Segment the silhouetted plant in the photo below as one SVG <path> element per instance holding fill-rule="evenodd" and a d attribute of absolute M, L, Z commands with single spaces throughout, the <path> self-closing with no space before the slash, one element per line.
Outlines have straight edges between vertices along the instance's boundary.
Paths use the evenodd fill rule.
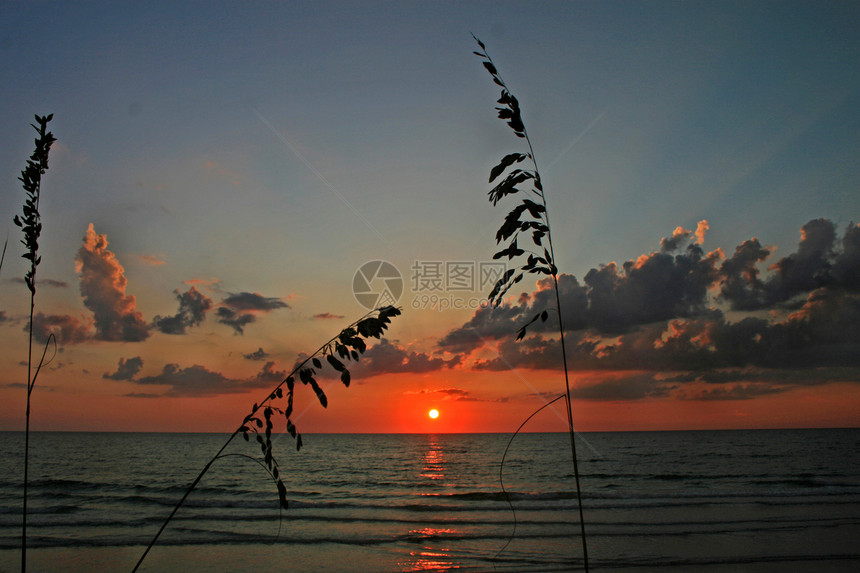
<path fill-rule="evenodd" d="M 518 194 L 522 197 L 521 202 L 509 212 L 496 234 L 496 244 L 507 242 L 506 246 L 494 255 L 494 259 L 505 258 L 519 266 L 505 272 L 496 283 L 488 297 L 492 305 L 498 306 L 507 292 L 527 274 L 550 276 L 553 282 L 566 389 L 565 396 L 573 466 L 577 493 L 585 570 L 588 571 L 588 559 L 575 443 L 569 378 L 558 279 L 545 193 L 533 147 L 522 118 L 519 102 L 508 88 L 482 42 L 473 35 L 481 50 L 473 53 L 482 58 L 482 64 L 502 91 L 497 106 L 498 117 L 507 123 L 517 137 L 525 141 L 528 151 L 506 154 L 490 172 L 489 180 L 491 184 L 502 178 L 488 193 L 490 201 L 495 205 L 505 197 Z M 518 330 L 516 339 L 520 341 L 526 334 L 527 328 L 538 320 L 547 321 L 548 309 L 539 312 Z M 521 247 L 517 242 L 525 234 L 534 246 Z M 523 168 L 516 166 L 525 162 Z"/>
<path fill-rule="evenodd" d="M 232 454 L 224 454 L 225 450 L 235 437 L 241 434 L 246 441 L 250 442 L 253 433 L 262 453 L 262 461 L 255 459 L 269 474 L 277 488 L 281 508 L 288 509 L 287 490 L 282 478 L 279 465 L 274 455 L 272 436 L 276 414 L 285 420 L 285 429 L 295 441 L 297 451 L 302 448 L 302 437 L 292 419 L 296 378 L 303 385 L 310 386 L 323 407 L 327 407 L 328 400 L 317 379 L 318 371 L 324 368 L 324 361 L 339 374 L 341 382 L 348 387 L 352 378 L 347 364 L 358 361 L 367 348 L 366 339 L 371 338 L 379 339 L 389 326 L 391 319 L 401 314 L 400 308 L 385 306 L 369 312 L 345 328 L 296 365 L 290 374 L 271 391 L 263 401 L 254 404 L 250 412 L 221 448 L 205 466 L 185 492 L 152 540 L 135 566 L 133 571 L 137 571 L 148 553 L 173 517 L 215 461 Z"/>
<path fill-rule="evenodd" d="M 53 114 L 45 116 L 35 116 L 36 124 L 30 124 L 39 134 L 35 141 L 35 148 L 19 178 L 27 195 L 23 207 L 23 217 L 16 215 L 13 219 L 14 224 L 22 228 L 24 235 L 22 242 L 26 249 L 22 257 L 30 261 L 30 267 L 26 273 L 24 279 L 30 293 L 28 360 L 25 435 L 22 531 L 22 571 L 26 571 L 27 525 L 29 438 L 31 395 L 40 370 L 43 365 L 48 346 L 54 338 L 50 335 L 41 358 L 34 373 L 32 366 L 33 324 L 36 288 L 35 276 L 37 267 L 41 261 L 38 251 L 38 241 L 42 229 L 41 218 L 39 210 L 42 178 L 48 168 L 49 150 L 55 139 L 52 133 L 47 131 L 47 123 L 52 120 Z"/>
<path fill-rule="evenodd" d="M 2 255 L 0 255 L 0 270 L 2 270 L 2 267 L 5 260 L 5 256 L 8 244 L 8 236 L 7 238 L 4 242 L 4 246 L 3 248 Z"/>

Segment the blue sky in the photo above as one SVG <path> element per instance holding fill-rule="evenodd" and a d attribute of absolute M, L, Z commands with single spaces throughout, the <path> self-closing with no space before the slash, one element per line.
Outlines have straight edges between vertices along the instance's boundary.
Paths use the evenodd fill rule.
<path fill-rule="evenodd" d="M 19 324 L 27 289 L 10 279 L 25 272 L 11 219 L 23 201 L 17 176 L 32 148 L 31 114 L 55 113 L 52 129 L 57 138 L 44 191 L 41 277 L 67 285 L 41 288 L 36 305 L 46 313 L 89 319 L 74 262 L 89 224 L 108 241 L 144 321 L 176 313 L 176 294 L 194 285 L 217 305 L 232 294 L 255 293 L 290 306 L 262 311 L 241 336 L 210 318 L 184 338 L 157 334 L 140 343 L 93 341 L 65 346 L 59 368 L 75 386 L 54 380 L 57 393 L 119 397 L 135 389 L 102 379 L 122 358 L 143 357 L 142 375 L 155 376 L 165 364 L 202 364 L 233 379 L 254 374 L 240 356 L 263 346 L 281 368 L 341 324 L 312 318 L 326 313 L 349 318 L 363 311 L 350 292 L 353 273 L 365 260 L 388 259 L 406 275 L 413 261 L 487 261 L 495 250 L 492 238 L 506 211 L 486 203 L 487 171 L 518 144 L 493 113 L 498 92 L 474 55 L 471 32 L 483 40 L 522 105 L 548 194 L 559 268 L 582 279 L 590 269 L 651 253 L 679 226 L 691 230 L 707 219 L 706 252 L 721 248 L 727 256 L 753 236 L 777 250 L 762 268 L 796 250 L 801 227 L 812 219 L 829 219 L 840 235 L 860 218 L 860 75 L 860 8 L 851 3 L 748 2 L 530 2 L 86 3 L 14 2 L 0 6 L 0 55 L 5 73 L 0 114 L 0 215 L 9 223 L 10 249 L 0 277 L 0 308 L 5 310 L 3 370 L 13 372 L 26 341 Z M 402 316 L 392 335 L 407 352 L 439 353 L 438 339 L 471 319 L 472 311 L 423 311 Z M 443 370 L 453 385 L 466 384 L 470 371 Z M 0 421 L 11 428 L 21 416 L 10 409 Z M 405 383 L 432 388 L 436 380 Z"/>

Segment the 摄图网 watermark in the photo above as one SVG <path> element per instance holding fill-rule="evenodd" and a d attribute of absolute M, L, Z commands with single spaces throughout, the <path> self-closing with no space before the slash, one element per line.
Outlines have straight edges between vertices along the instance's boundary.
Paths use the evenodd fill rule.
<path fill-rule="evenodd" d="M 506 270 L 506 263 L 496 261 L 469 261 L 415 260 L 410 268 L 409 286 L 410 290 L 406 304 L 415 310 L 474 310 L 488 305 L 488 299 L 481 294 L 490 291 Z M 356 301 L 369 310 L 382 306 L 398 304 L 404 295 L 404 279 L 399 269 L 390 262 L 382 260 L 370 260 L 361 265 L 354 273 L 352 287 Z"/>

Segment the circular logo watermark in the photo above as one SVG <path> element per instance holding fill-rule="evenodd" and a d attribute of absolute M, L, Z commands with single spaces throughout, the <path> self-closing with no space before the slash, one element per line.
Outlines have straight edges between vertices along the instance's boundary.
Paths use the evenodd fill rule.
<path fill-rule="evenodd" d="M 392 264 L 386 261 L 374 260 L 365 263 L 358 268 L 354 275 L 352 286 L 354 296 L 357 302 L 369 310 L 389 305 L 395 305 L 403 293 L 403 279 L 398 269 Z"/>

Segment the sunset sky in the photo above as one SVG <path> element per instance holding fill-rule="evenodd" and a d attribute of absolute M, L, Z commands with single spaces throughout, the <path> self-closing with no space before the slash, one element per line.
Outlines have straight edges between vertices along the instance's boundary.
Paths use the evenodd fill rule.
<path fill-rule="evenodd" d="M 860 426 L 860 4 L 849 2 L 239 2 L 0 3 L 0 131 L 0 214 L 10 243 L 0 275 L 0 430 L 24 429 L 28 298 L 20 230 L 11 223 L 25 199 L 17 178 L 33 148 L 32 114 L 55 114 L 50 126 L 56 138 L 43 188 L 35 338 L 55 332 L 60 348 L 34 390 L 32 427 L 38 430 L 187 431 L 230 432 L 297 361 L 366 311 L 353 292 L 361 268 L 372 295 L 386 284 L 364 263 L 386 260 L 402 277 L 401 316 L 354 370 L 350 388 L 326 377 L 329 406 L 323 410 L 308 387 L 299 389 L 295 420 L 303 432 L 508 432 L 564 389 L 556 324 L 549 320 L 515 343 L 518 326 L 553 303 L 546 283 L 528 276 L 497 310 L 475 309 L 491 288 L 481 278 L 496 249 L 494 234 L 515 202 L 488 203 L 488 171 L 507 153 L 525 149 L 493 111 L 499 92 L 473 52 L 472 32 L 483 41 L 521 105 L 547 191 L 569 346 L 576 428 L 581 431 Z M 564 431 L 563 408 L 546 409 L 526 430 Z"/>

